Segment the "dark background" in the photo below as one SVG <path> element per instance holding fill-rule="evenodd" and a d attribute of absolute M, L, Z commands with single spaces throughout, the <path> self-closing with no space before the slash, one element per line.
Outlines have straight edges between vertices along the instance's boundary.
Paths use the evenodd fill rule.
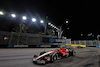
<path fill-rule="evenodd" d="M 67 36 L 65 37 L 70 38 L 74 40 L 79 39 L 87 39 L 85 40 L 92 39 L 96 39 L 97 35 L 99 35 L 100 33 L 100 23 L 99 19 L 100 17 L 100 13 L 99 2 L 95 1 L 73 1 L 65 0 L 67 1 L 61 0 L 0 0 L 0 10 L 2 10 L 10 14 L 11 13 L 13 12 L 19 15 L 19 17 L 17 19 L 13 19 L 9 18 L 10 16 L 8 15 L 5 17 L 6 16 L 0 17 L 0 31 L 12 31 L 12 29 L 17 25 L 18 27 L 18 23 L 22 22 L 21 21 L 20 16 L 21 16 L 26 15 L 28 18 L 29 19 L 32 17 L 37 17 L 35 18 L 41 19 L 41 18 L 45 20 L 46 18 L 44 17 L 48 16 L 48 19 L 47 20 L 51 22 L 57 26 L 61 26 L 63 24 L 62 28 L 63 30 L 66 29 L 63 34 L 63 36 Z M 42 25 L 38 23 L 38 20 L 37 23 L 39 24 L 32 24 L 31 21 L 28 20 L 27 22 L 31 24 L 28 24 L 28 27 L 31 27 L 30 30 L 40 31 L 42 30 L 43 32 L 43 28 Z M 68 18 L 69 22 L 67 25 L 65 24 L 64 25 L 66 18 L 67 20 Z M 91 33 L 94 35 L 92 36 L 86 36 L 89 34 Z M 80 35 L 83 34 L 83 36 Z M 70 29 L 67 29 L 68 28 Z"/>

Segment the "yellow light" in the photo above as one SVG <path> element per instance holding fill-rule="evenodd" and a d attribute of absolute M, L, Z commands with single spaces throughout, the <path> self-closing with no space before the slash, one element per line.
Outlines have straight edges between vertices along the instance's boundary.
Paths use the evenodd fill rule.
<path fill-rule="evenodd" d="M 5 37 L 4 36 L 4 40 L 7 40 L 9 38 Z"/>

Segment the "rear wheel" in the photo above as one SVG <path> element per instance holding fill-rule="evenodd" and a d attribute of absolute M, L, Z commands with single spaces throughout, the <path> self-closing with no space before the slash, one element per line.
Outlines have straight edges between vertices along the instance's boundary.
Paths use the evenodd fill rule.
<path fill-rule="evenodd" d="M 76 54 L 75 50 L 74 52 L 73 50 L 73 56 L 77 55 Z"/>
<path fill-rule="evenodd" d="M 69 51 L 70 56 L 75 56 L 76 54 L 76 52 L 74 51 Z"/>

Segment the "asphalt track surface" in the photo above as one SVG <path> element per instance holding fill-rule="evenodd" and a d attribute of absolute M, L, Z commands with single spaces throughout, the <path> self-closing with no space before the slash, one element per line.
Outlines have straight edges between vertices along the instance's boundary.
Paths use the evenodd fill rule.
<path fill-rule="evenodd" d="M 32 62 L 32 58 L 34 54 L 39 54 L 39 52 L 41 52 L 43 50 L 49 51 L 50 50 L 57 49 L 55 48 L 24 48 L 8 49 L 0 49 L 0 67 L 100 67 L 100 48 L 90 47 L 86 47 L 88 48 L 79 48 L 75 49 L 77 53 L 75 57 L 70 56 L 72 57 L 70 57 L 58 60 L 52 63 L 49 63 L 45 65 L 41 65 L 35 64 Z"/>

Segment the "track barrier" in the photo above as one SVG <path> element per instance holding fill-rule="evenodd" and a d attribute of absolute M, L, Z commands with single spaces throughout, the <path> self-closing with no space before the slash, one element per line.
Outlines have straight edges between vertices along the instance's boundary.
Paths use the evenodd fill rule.
<path fill-rule="evenodd" d="M 0 44 L 0 48 L 59 48 L 61 46 L 63 45 L 19 45 L 7 44 Z M 100 46 L 96 45 L 97 46 L 89 46 L 77 44 L 66 44 L 67 46 L 78 47 L 83 47 L 81 48 L 88 47 L 98 47 L 96 48 L 100 47 Z"/>

